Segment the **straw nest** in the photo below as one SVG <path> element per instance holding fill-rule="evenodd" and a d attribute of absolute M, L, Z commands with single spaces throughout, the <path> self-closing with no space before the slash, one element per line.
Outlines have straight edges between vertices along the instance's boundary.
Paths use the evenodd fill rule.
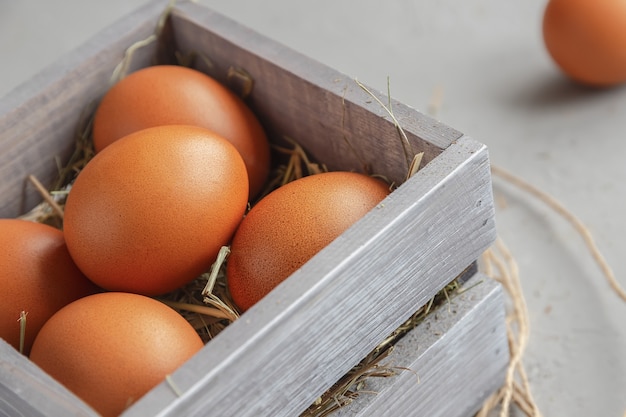
<path fill-rule="evenodd" d="M 239 318 L 239 312 L 230 295 L 226 284 L 225 269 L 229 252 L 229 247 L 223 247 L 211 269 L 187 285 L 175 291 L 157 298 L 162 302 L 179 311 L 196 330 L 206 344 L 231 323 Z M 304 412 L 302 416 L 311 417 L 328 415 L 337 409 L 350 403 L 363 391 L 367 378 L 390 377 L 403 370 L 384 364 L 383 360 L 391 353 L 394 344 L 403 336 L 418 325 L 434 308 L 451 297 L 461 285 L 456 279 L 416 312 Z M 61 229 L 63 224 L 63 208 L 73 180 L 94 155 L 91 132 L 93 114 L 96 106 L 92 104 L 87 107 L 77 130 L 74 152 L 67 163 L 59 167 L 58 177 L 49 191 L 33 175 L 28 178 L 42 195 L 43 202 L 21 218 L 53 225 Z M 277 160 L 281 161 L 274 168 L 262 196 L 289 182 L 302 177 L 328 171 L 323 164 L 312 161 L 302 147 L 293 139 L 283 137 L 285 145 L 272 145 Z M 407 177 L 416 172 L 421 160 L 421 154 L 412 157 Z M 399 127 L 400 138 L 403 133 Z"/>
<path fill-rule="evenodd" d="M 156 299 L 175 309 L 194 327 L 204 342 L 208 342 L 231 323 L 239 318 L 240 314 L 230 295 L 226 284 L 225 269 L 229 252 L 229 247 L 223 247 L 211 269 L 187 285 Z M 398 340 L 421 322 L 437 306 L 449 298 L 461 286 L 456 279 L 416 312 L 323 395 L 302 414 L 307 417 L 325 416 L 353 401 L 363 390 L 367 378 L 390 377 L 403 370 L 383 364 L 383 360 L 387 357 Z M 48 224 L 62 229 L 64 204 L 74 179 L 94 155 L 91 130 L 96 104 L 91 103 L 86 108 L 77 129 L 74 151 L 67 163 L 59 166 L 58 176 L 49 191 L 33 176 L 29 177 L 30 182 L 38 189 L 44 200 L 21 218 Z M 281 161 L 273 169 L 265 188 L 259 199 L 273 190 L 296 179 L 328 171 L 323 164 L 311 160 L 302 146 L 295 140 L 285 137 L 282 145 L 272 144 L 275 160 Z M 407 178 L 416 172 L 420 165 L 422 153 L 418 153 L 409 158 Z M 190 65 L 189 57 L 179 57 L 179 65 Z M 399 137 L 404 144 L 409 143 L 398 124 Z M 253 86 L 253 80 L 247 80 L 244 85 Z M 236 77 L 246 77 L 245 73 L 238 72 Z M 251 88 L 241 90 L 249 93 Z M 114 77 L 122 76 L 118 71 Z"/>
<path fill-rule="evenodd" d="M 179 311 L 196 330 L 206 344 L 239 317 L 240 313 L 231 298 L 226 285 L 225 270 L 229 249 L 224 246 L 212 268 L 184 287 L 157 298 L 162 302 Z M 390 377 L 404 370 L 383 363 L 398 340 L 421 322 L 436 306 L 449 299 L 460 286 L 459 281 L 455 280 L 416 312 L 359 363 L 318 399 L 302 415 L 307 417 L 325 416 L 353 401 L 364 389 L 367 378 Z M 91 131 L 93 118 L 97 103 L 89 103 L 85 108 L 83 116 L 76 130 L 75 147 L 73 154 L 65 164 L 59 164 L 58 177 L 48 191 L 35 177 L 30 176 L 29 180 L 41 193 L 43 202 L 21 218 L 44 223 L 60 228 L 63 224 L 63 208 L 73 180 L 94 155 Z M 283 145 L 272 145 L 275 160 L 280 161 L 274 168 L 262 196 L 287 183 L 301 177 L 328 171 L 322 163 L 312 161 L 295 139 L 282 138 Z M 130 46 L 123 60 L 116 68 L 111 78 L 112 83 L 122 78 L 127 70 L 134 51 L 141 47 L 157 40 L 173 4 L 170 5 L 158 23 L 155 35 Z M 400 125 L 395 122 L 407 161 L 407 179 L 419 169 L 422 154 L 413 151 Z M 251 93 L 255 81 L 243 70 L 230 69 L 227 77 L 237 83 L 240 95 L 245 96 Z M 175 54 L 179 65 L 190 66 L 195 59 L 201 59 L 210 66 L 210 59 L 200 54 L 185 55 Z M 391 108 L 380 102 L 391 118 L 396 121 Z M 364 85 L 356 81 L 361 88 L 378 100 Z"/>
<path fill-rule="evenodd" d="M 515 260 L 502 241 L 498 240 L 495 246 L 484 255 L 483 264 L 487 274 L 502 283 L 510 297 L 508 320 L 511 359 L 504 386 L 490 397 L 479 412 L 479 416 L 485 416 L 498 409 L 501 416 L 509 415 L 511 405 L 515 404 L 518 410 L 528 416 L 541 416 L 532 396 L 530 387 L 522 362 L 523 353 L 529 338 L 528 315 L 522 293 Z M 396 342 L 420 323 L 436 306 L 446 303 L 462 286 L 461 280 L 455 279 L 405 322 L 311 405 L 302 415 L 306 417 L 325 416 L 350 403 L 360 394 L 369 392 L 365 389 L 368 378 L 391 377 L 406 370 L 384 363 Z M 158 299 L 178 310 L 192 325 L 206 343 L 239 317 L 239 313 L 227 290 L 224 269 L 230 248 L 224 247 L 212 268 L 184 287 Z M 44 201 L 22 217 L 28 220 L 42 222 L 62 229 L 64 202 L 73 180 L 94 154 L 91 138 L 92 116 L 97 103 L 88 103 L 77 130 L 75 151 L 66 164 L 59 165 L 58 178 L 48 191 L 34 176 L 29 179 L 42 195 Z M 545 203 L 570 222 L 579 233 L 616 294 L 626 301 L 626 293 L 616 281 L 612 271 L 598 250 L 587 228 L 574 215 L 552 198 L 500 168 L 494 167 L 493 173 Z M 284 138 L 285 146 L 273 146 L 273 150 L 282 162 L 275 167 L 264 194 L 295 179 L 325 171 L 325 165 L 310 160 L 303 148 L 294 139 Z M 124 76 L 129 66 L 134 51 L 157 40 L 176 1 L 171 1 L 157 23 L 155 34 L 130 46 L 111 78 L 112 83 Z M 407 179 L 417 171 L 421 162 L 421 154 L 412 149 L 390 106 L 384 104 L 362 84 L 356 81 L 358 85 L 380 104 L 396 124 L 400 141 L 407 158 Z M 246 96 L 252 92 L 254 81 L 244 70 L 231 68 L 227 75 L 235 84 L 240 94 Z M 210 58 L 200 54 L 176 55 L 179 64 L 189 66 L 197 59 L 201 59 L 211 68 Z M 437 108 L 442 100 L 439 91 L 431 107 Z M 26 327 L 26 317 L 22 317 L 22 326 Z"/>

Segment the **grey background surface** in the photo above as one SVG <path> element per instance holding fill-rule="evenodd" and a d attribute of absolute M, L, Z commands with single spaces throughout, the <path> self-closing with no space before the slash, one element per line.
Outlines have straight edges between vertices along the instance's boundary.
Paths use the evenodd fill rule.
<path fill-rule="evenodd" d="M 280 0 L 265 2 L 201 0 L 205 4 L 270 37 L 383 91 L 389 76 L 392 96 L 426 113 L 433 112 L 432 103 L 439 102 L 434 116 L 489 146 L 493 164 L 504 167 L 558 198 L 588 225 L 622 285 L 626 286 L 625 240 L 626 224 L 623 217 L 626 204 L 626 86 L 599 91 L 575 86 L 560 73 L 547 54 L 541 38 L 541 22 L 545 0 L 506 2 L 491 0 L 441 1 L 403 0 L 385 3 L 375 0 L 295 2 Z M 626 305 L 613 294 L 572 227 L 544 205 L 496 179 L 499 233 L 518 259 L 533 330 L 525 361 L 539 406 L 545 416 L 622 416 L 626 407 Z M 74 1 L 48 0 L 0 0 L 0 97 L 126 13 L 143 4 L 145 0 Z"/>

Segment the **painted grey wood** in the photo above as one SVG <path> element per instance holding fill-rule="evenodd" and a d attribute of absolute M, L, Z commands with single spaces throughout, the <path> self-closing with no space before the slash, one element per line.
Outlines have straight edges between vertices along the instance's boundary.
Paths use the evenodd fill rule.
<path fill-rule="evenodd" d="M 28 175 L 33 174 L 48 187 L 57 176 L 57 158 L 67 161 L 74 148 L 76 131 L 84 109 L 96 102 L 109 86 L 109 81 L 114 68 L 122 58 L 126 48 L 136 41 L 147 37 L 154 31 L 155 23 L 164 8 L 164 1 L 153 1 L 106 29 L 72 53 L 60 58 L 58 62 L 43 71 L 26 83 L 18 87 L 0 100 L 0 196 L 0 217 L 15 217 L 27 211 L 40 202 L 40 195 L 26 181 Z M 131 68 L 148 65 L 155 52 L 155 44 L 138 51 L 134 56 Z"/>
<path fill-rule="evenodd" d="M 155 53 L 174 43 L 181 52 L 195 51 L 211 57 L 213 67 L 207 70 L 224 82 L 227 71 L 231 66 L 247 69 L 256 81 L 249 103 L 256 111 L 267 130 L 277 138 L 287 135 L 303 144 L 313 157 L 326 163 L 332 169 L 352 169 L 361 171 L 366 165 L 371 173 L 383 173 L 397 184 L 401 181 L 408 166 L 396 128 L 379 104 L 357 86 L 354 80 L 256 33 L 210 10 L 189 2 L 182 2 L 173 13 L 171 24 L 164 32 L 161 41 L 136 50 L 130 70 L 148 65 L 155 59 Z M 24 213 L 40 201 L 38 193 L 25 181 L 29 174 L 34 174 L 47 186 L 57 176 L 57 159 L 66 160 L 74 147 L 74 135 L 85 108 L 96 103 L 109 86 L 109 78 L 128 46 L 153 34 L 159 16 L 164 9 L 165 2 L 153 1 L 102 32 L 84 45 L 9 94 L 0 101 L 0 196 L 0 217 L 14 217 Z M 462 134 L 394 100 L 393 109 L 416 151 L 425 151 L 424 163 L 428 162 Z M 386 97 L 376 93 L 386 104 Z"/>
<path fill-rule="evenodd" d="M 4 340 L 0 339 L 0 416 L 15 417 L 37 417 L 58 416 L 97 417 L 98 414 L 49 376 L 33 363 L 28 360 Z"/>
<path fill-rule="evenodd" d="M 382 363 L 411 370 L 399 372 L 395 377 L 369 379 L 363 389 L 377 394 L 362 393 L 352 404 L 334 413 L 337 417 L 379 416 L 383 415 L 464 417 L 472 415 L 482 403 L 487 395 L 501 385 L 508 357 L 502 290 L 498 284 L 479 273 L 475 275 L 464 284 L 467 292 L 452 299 L 449 309 L 447 304 L 440 306 L 418 326 L 396 344 L 393 353 Z M 30 362 L 4 341 L 0 340 L 0 416 L 96 416 L 97 414 Z"/>
<path fill-rule="evenodd" d="M 287 416 L 301 412 L 393 330 L 481 254 L 494 241 L 495 233 L 488 155 L 485 146 L 465 136 L 453 144 L 351 228 L 328 246 L 208 344 L 204 349 L 172 375 L 172 381 L 182 394 L 178 397 L 168 384 L 162 384 L 149 393 L 125 413 L 127 417 L 145 415 L 173 416 L 178 415 L 201 416 L 209 409 L 216 415 L 256 416 L 260 415 Z"/>
<path fill-rule="evenodd" d="M 506 332 L 503 290 L 499 284 L 479 272 L 464 285 L 468 290 L 440 306 L 419 325 L 398 342 L 390 355 L 381 363 L 410 370 L 402 371 L 392 378 L 370 378 L 362 389 L 376 394 L 363 393 L 349 405 L 337 411 L 333 416 L 340 417 L 392 416 L 467 417 L 475 414 L 489 395 L 502 385 L 509 358 L 508 342 Z"/>
<path fill-rule="evenodd" d="M 214 64 L 208 68 L 202 59 L 197 60 L 199 67 L 224 83 L 229 84 L 227 75 L 229 68 L 242 68 L 255 80 L 254 89 L 247 102 L 259 116 L 270 133 L 277 138 L 288 136 L 302 143 L 310 155 L 334 169 L 362 171 L 365 164 L 371 173 L 382 173 L 398 184 L 404 179 L 407 168 L 398 132 L 381 105 L 359 87 L 354 79 L 265 37 L 223 16 L 197 4 L 184 2 L 172 14 L 172 24 L 177 48 L 184 53 L 199 52 Z M 424 163 L 428 162 L 461 136 L 460 132 L 408 107 L 392 99 L 392 109 L 416 151 L 424 152 Z M 372 90 L 387 105 L 388 98 Z"/>
<path fill-rule="evenodd" d="M 170 381 L 184 394 L 178 398 L 170 385 L 163 383 L 127 411 L 128 416 L 165 415 L 235 415 L 291 415 L 299 413 L 418 308 L 480 255 L 496 238 L 487 147 L 396 102 L 393 107 L 414 146 L 426 152 L 428 164 L 376 208 L 206 346 L 198 355 L 176 372 Z M 238 60 L 217 65 L 239 64 L 254 75 L 256 84 L 251 104 L 261 111 L 262 122 L 273 134 L 293 136 L 322 161 L 329 160 L 333 169 L 350 169 L 356 165 L 342 144 L 344 132 L 374 171 L 399 179 L 406 169 L 394 125 L 378 106 L 348 78 L 264 38 L 214 14 L 188 4 L 177 10 L 171 24 L 176 42 L 183 45 L 195 37 L 201 41 L 188 47 L 217 45 L 215 51 L 231 49 Z M 74 68 L 65 73 L 61 64 L 43 73 L 32 85 L 21 88 L 0 103 L 0 167 L 5 191 L 24 185 L 21 177 L 41 167 L 41 178 L 49 181 L 51 173 L 38 161 L 51 150 L 72 146 L 68 126 L 74 126 L 84 103 L 97 98 L 107 86 L 109 74 L 129 44 L 148 36 L 161 9 L 159 1 L 128 17 L 65 60 Z M 31 203 L 21 197 L 21 191 L 2 194 L 0 216 L 20 212 Z M 138 66 L 150 63 L 150 47 L 136 57 Z M 35 397 L 39 391 L 37 381 L 27 381 Z M 306 114 L 316 122 L 309 124 Z"/>

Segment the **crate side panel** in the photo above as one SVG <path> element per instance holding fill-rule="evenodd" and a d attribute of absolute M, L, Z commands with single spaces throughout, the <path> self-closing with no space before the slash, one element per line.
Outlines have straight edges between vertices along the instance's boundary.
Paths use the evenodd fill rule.
<path fill-rule="evenodd" d="M 167 384 L 162 384 L 127 411 L 127 417 L 150 414 L 201 416 L 208 408 L 219 415 L 253 416 L 258 415 L 293 415 L 302 411 L 424 303 L 475 260 L 495 239 L 490 177 L 486 147 L 465 138 L 450 146 L 444 153 L 388 197 L 385 201 L 322 251 L 208 344 L 199 354 L 173 374 L 171 380 L 183 394 L 178 398 Z"/>
<path fill-rule="evenodd" d="M 156 21 L 164 8 L 162 1 L 150 3 L 102 31 L 88 42 L 7 95 L 0 102 L 0 186 L 0 217 L 16 217 L 26 212 L 40 202 L 41 198 L 34 188 L 27 183 L 27 177 L 32 174 L 40 180 L 46 187 L 50 186 L 58 174 L 57 159 L 65 163 L 74 150 L 77 129 L 109 86 L 109 82 L 114 69 L 123 58 L 125 50 L 136 41 L 146 38 L 154 33 Z M 156 52 L 156 42 L 136 51 L 129 69 L 148 65 Z"/>
<path fill-rule="evenodd" d="M 391 415 L 403 416 L 464 417 L 474 414 L 490 394 L 503 384 L 509 356 L 505 319 L 504 299 L 501 286 L 479 272 L 465 284 L 466 291 L 452 298 L 449 304 L 444 303 L 431 313 L 424 321 L 397 343 L 390 355 L 381 365 L 399 369 L 392 378 L 369 378 L 362 388 L 365 392 L 349 405 L 337 411 L 336 417 L 357 417 Z"/>
<path fill-rule="evenodd" d="M 53 379 L 2 339 L 0 340 L 0 415 L 15 416 L 65 416 L 98 417 L 97 413 Z"/>
<path fill-rule="evenodd" d="M 207 9 L 189 3 L 180 5 L 173 15 L 173 25 L 177 47 L 184 53 L 197 53 L 210 61 L 210 66 L 204 65 L 205 60 L 197 59 L 198 67 L 229 86 L 229 68 L 244 69 L 255 82 L 248 102 L 273 138 L 289 137 L 302 144 L 312 157 L 334 169 L 365 171 L 386 175 L 397 183 L 402 181 L 407 171 L 407 159 L 411 159 L 414 152 L 424 152 L 424 163 L 428 163 L 462 134 L 394 100 L 393 112 L 406 133 L 410 143 L 405 146 L 394 124 L 383 108 L 351 78 L 294 51 Z M 375 96 L 387 104 L 388 99 L 376 91 Z"/>

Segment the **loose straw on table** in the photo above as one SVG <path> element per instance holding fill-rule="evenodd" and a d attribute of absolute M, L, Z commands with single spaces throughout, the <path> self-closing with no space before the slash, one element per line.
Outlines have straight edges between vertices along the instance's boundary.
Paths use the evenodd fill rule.
<path fill-rule="evenodd" d="M 500 404 L 500 417 L 508 415 L 512 400 L 527 416 L 540 417 L 541 414 L 532 396 L 528 379 L 522 364 L 522 358 L 530 336 L 530 330 L 527 306 L 523 294 L 520 279 L 518 266 L 514 258 L 502 240 L 498 238 L 493 248 L 489 249 L 484 255 L 485 267 L 485 273 L 500 282 L 511 298 L 513 306 L 512 312 L 508 314 L 506 323 L 511 357 L 507 368 L 504 385 L 485 402 L 477 417 L 484 417 Z M 515 380 L 516 371 L 521 383 L 521 387 Z"/>
<path fill-rule="evenodd" d="M 522 363 L 522 356 L 530 335 L 527 307 L 522 292 L 517 263 L 502 241 L 498 239 L 494 247 L 486 252 L 484 258 L 487 270 L 487 274 L 499 280 L 511 298 L 514 310 L 507 316 L 507 328 L 511 354 L 511 358 L 507 372 L 504 386 L 490 397 L 484 404 L 476 417 L 483 417 L 500 405 L 500 417 L 508 415 L 511 402 L 515 403 L 524 414 L 530 417 L 540 417 L 541 414 L 531 394 L 529 382 Z M 492 165 L 491 170 L 493 175 L 497 176 L 531 195 L 541 201 L 570 223 L 580 235 L 590 253 L 605 277 L 610 287 L 622 300 L 626 302 L 626 292 L 620 285 L 616 278 L 612 269 L 598 248 L 588 227 L 577 217 L 553 197 L 500 167 Z M 429 112 L 434 118 L 441 107 L 443 100 L 443 94 L 441 86 L 436 87 L 429 108 Z M 516 340 L 514 333 L 513 322 L 517 322 L 517 330 L 519 334 Z M 521 382 L 521 386 L 514 378 L 516 370 Z M 497 272 L 497 276 L 492 275 Z"/>
<path fill-rule="evenodd" d="M 541 414 L 532 396 L 528 379 L 522 363 L 522 357 L 530 335 L 527 307 L 522 292 L 517 263 L 502 241 L 498 239 L 494 247 L 486 252 L 484 257 L 487 274 L 500 282 L 511 298 L 514 310 L 507 316 L 507 330 L 511 354 L 511 358 L 507 371 L 504 385 L 485 402 L 477 417 L 483 417 L 500 405 L 500 417 L 508 416 L 511 402 L 516 404 L 523 413 L 531 417 L 540 417 Z M 622 300 L 626 301 L 626 291 L 621 287 L 614 274 L 612 269 L 597 246 L 588 227 L 570 211 L 553 197 L 500 167 L 492 166 L 492 173 L 543 202 L 571 224 L 581 236 L 587 248 L 608 282 L 610 287 Z M 514 379 L 517 372 L 521 385 Z M 518 325 L 516 330 L 512 324 Z M 514 331 L 518 332 L 517 338 Z"/>
<path fill-rule="evenodd" d="M 613 291 L 626 303 L 626 292 L 620 285 L 616 278 L 612 269 L 604 257 L 599 250 L 594 240 L 588 227 L 578 218 L 553 197 L 512 174 L 500 167 L 491 166 L 492 173 L 539 199 L 551 208 L 570 223 L 582 237 L 590 253 L 598 265 Z"/>
<path fill-rule="evenodd" d="M 498 280 L 511 297 L 512 309 L 507 318 L 507 328 L 511 357 L 506 373 L 504 385 L 485 402 L 477 417 L 483 417 L 500 405 L 500 417 L 504 417 L 509 414 L 511 403 L 516 404 L 523 413 L 530 417 L 542 417 L 532 396 L 528 379 L 522 361 L 523 356 L 530 334 L 527 306 L 523 296 L 517 263 L 503 241 L 499 238 L 493 247 L 484 254 L 486 274 Z M 500 167 L 492 166 L 492 173 L 543 202 L 571 224 L 581 236 L 590 253 L 605 277 L 610 287 L 622 300 L 626 302 L 626 291 L 621 287 L 612 270 L 598 248 L 588 228 L 585 224 L 553 197 Z M 159 20 L 156 33 L 128 48 L 120 65 L 115 70 L 110 82 L 114 82 L 124 76 L 130 64 L 130 59 L 136 50 L 155 41 L 163 27 L 166 19 L 177 1 L 171 0 Z M 362 84 L 355 80 L 358 85 L 378 102 L 388 113 L 396 125 L 400 134 L 405 154 L 412 154 L 405 146 L 410 145 L 391 108 L 391 100 L 388 107 Z M 52 199 L 50 195 L 34 176 L 28 178 L 40 192 L 46 201 L 62 219 L 63 209 Z M 443 97 L 442 88 L 437 88 L 430 107 L 430 113 L 434 116 L 442 105 Z M 203 309 L 202 313 L 207 313 L 215 317 L 226 318 L 224 312 L 214 308 L 203 306 L 196 306 Z M 390 96 L 388 79 L 388 96 Z M 413 172 L 410 168 L 408 176 Z M 167 301 L 172 305 L 176 302 Z M 516 374 L 520 381 L 515 379 Z"/>
<path fill-rule="evenodd" d="M 518 266 L 514 258 L 502 240 L 498 238 L 494 246 L 484 253 L 485 274 L 499 281 L 511 299 L 512 305 L 512 311 L 507 314 L 506 323 L 510 353 L 510 357 L 505 376 L 505 381 L 502 387 L 490 396 L 483 404 L 476 417 L 485 417 L 500 405 L 500 417 L 509 415 L 511 402 L 517 405 L 524 414 L 529 417 L 541 417 L 541 414 L 532 396 L 529 382 L 523 365 L 522 360 L 530 335 L 528 312 L 521 285 Z M 434 118 L 443 104 L 443 90 L 441 86 L 436 86 L 429 108 L 429 112 Z M 509 176 L 505 178 L 515 185 L 521 184 L 516 177 Z M 516 372 L 521 381 L 521 385 L 515 380 Z M 500 172 L 499 168 L 491 169 L 494 174 Z M 528 190 L 534 188 L 525 186 L 522 189 Z"/>

